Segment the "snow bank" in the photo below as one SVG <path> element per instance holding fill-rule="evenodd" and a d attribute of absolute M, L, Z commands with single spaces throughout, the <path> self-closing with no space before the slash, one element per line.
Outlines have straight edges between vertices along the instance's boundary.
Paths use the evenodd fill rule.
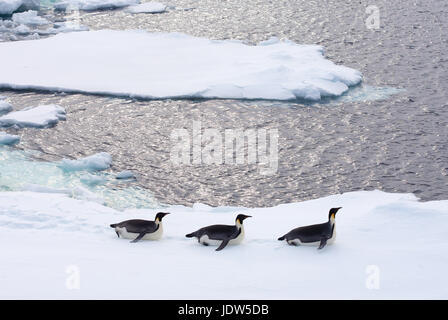
<path fill-rule="evenodd" d="M 4 132 L 0 132 L 0 145 L 13 145 L 19 143 L 20 139 L 20 137 L 16 135 L 11 135 Z"/>
<path fill-rule="evenodd" d="M 147 98 L 173 98 L 186 97 L 252 99 L 271 99 L 286 100 L 299 98 L 317 100 L 324 96 L 339 96 L 348 90 L 349 86 L 358 84 L 362 78 L 360 72 L 350 68 L 337 65 L 323 57 L 323 47 L 312 45 L 299 45 L 289 41 L 272 40 L 256 46 L 246 45 L 237 41 L 221 41 L 198 38 L 183 34 L 173 33 L 150 33 L 143 31 L 120 31 L 102 30 L 57 35 L 53 37 L 36 41 L 31 41 L 0 43 L 0 87 L 38 89 L 50 91 L 83 92 Z"/>
<path fill-rule="evenodd" d="M 107 9 L 115 9 L 137 4 L 141 1 L 139 0 L 63 0 L 55 3 L 53 7 L 57 10 L 65 10 L 68 8 L 78 8 L 79 10 L 88 11 Z"/>
<path fill-rule="evenodd" d="M 118 239 L 108 224 L 132 218 L 153 219 L 157 210 L 130 210 L 120 212 L 93 202 L 76 200 L 62 194 L 26 192 L 0 192 L 0 230 L 3 239 L 9 239 L 2 247 L 2 262 L 0 266 L 0 282 L 2 299 L 44 298 L 71 299 L 272 299 L 448 299 L 448 279 L 445 275 L 448 266 L 446 232 L 448 220 L 448 201 L 419 202 L 415 196 L 408 194 L 390 194 L 378 191 L 348 193 L 305 202 L 281 205 L 276 207 L 255 209 L 197 206 L 193 208 L 174 206 L 162 209 L 172 213 L 164 219 L 164 238 L 159 242 L 143 241 L 132 245 L 128 240 Z M 334 244 L 319 251 L 314 247 L 292 247 L 275 239 L 296 226 L 325 221 L 330 207 L 343 206 L 336 219 L 337 238 Z M 245 221 L 246 239 L 241 245 L 228 247 L 216 253 L 213 247 L 204 247 L 183 235 L 202 226 L 215 223 L 231 224 L 237 212 L 254 216 Z M 66 287 L 69 266 L 79 271 L 80 289 Z M 378 277 L 377 282 L 370 280 L 374 272 Z M 109 281 L 120 276 L 120 281 Z"/>
<path fill-rule="evenodd" d="M 80 186 L 78 186 L 71 188 L 66 188 L 58 189 L 40 185 L 30 184 L 25 184 L 22 189 L 25 191 L 29 191 L 37 193 L 43 193 L 64 194 L 70 196 L 76 199 L 85 200 L 101 204 L 104 204 L 104 200 L 100 197 L 91 192 L 87 189 Z"/>
<path fill-rule="evenodd" d="M 25 12 L 19 13 L 14 13 L 12 17 L 12 20 L 17 23 L 27 25 L 38 26 L 42 25 L 46 25 L 50 23 L 48 20 L 39 16 L 38 15 L 37 11 L 30 10 Z"/>
<path fill-rule="evenodd" d="M 4 101 L 3 102 L 0 98 L 0 115 L 7 113 L 13 110 L 12 105 Z"/>
<path fill-rule="evenodd" d="M 20 111 L 12 112 L 0 117 L 0 127 L 16 126 L 21 128 L 26 127 L 47 128 L 55 125 L 61 120 L 66 120 L 66 114 L 65 109 L 57 105 L 41 105 L 39 106 L 26 108 Z"/>
<path fill-rule="evenodd" d="M 83 158 L 74 160 L 66 159 L 62 159 L 60 166 L 63 170 L 68 171 L 78 171 L 85 170 L 96 171 L 100 171 L 105 170 L 109 168 L 112 162 L 112 158 L 110 154 L 102 152 Z"/>
<path fill-rule="evenodd" d="M 40 0 L 0 0 L 0 15 L 10 15 L 12 14 L 20 8 L 32 10 L 36 10 L 39 9 L 40 5 Z"/>
<path fill-rule="evenodd" d="M 166 5 L 158 2 L 146 2 L 148 3 L 144 3 L 128 7 L 126 11 L 127 11 L 134 14 L 141 13 L 162 13 L 166 11 L 167 7 Z"/>

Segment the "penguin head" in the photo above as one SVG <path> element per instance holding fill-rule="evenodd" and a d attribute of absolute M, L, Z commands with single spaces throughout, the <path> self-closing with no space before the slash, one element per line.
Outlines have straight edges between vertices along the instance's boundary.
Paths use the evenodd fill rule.
<path fill-rule="evenodd" d="M 159 212 L 156 214 L 155 221 L 157 221 L 161 222 L 164 216 L 170 214 L 170 213 L 163 212 Z"/>
<path fill-rule="evenodd" d="M 329 212 L 329 219 L 333 218 L 331 217 L 335 218 L 335 216 L 339 209 L 343 208 L 341 207 L 337 207 L 339 208 L 331 208 Z"/>
<path fill-rule="evenodd" d="M 239 214 L 236 218 L 236 223 L 242 224 L 243 222 L 246 218 L 250 218 L 251 216 L 246 215 L 242 214 Z"/>

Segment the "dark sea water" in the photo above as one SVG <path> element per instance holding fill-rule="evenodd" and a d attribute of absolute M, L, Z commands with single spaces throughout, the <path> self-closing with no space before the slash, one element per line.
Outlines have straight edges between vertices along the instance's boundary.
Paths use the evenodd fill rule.
<path fill-rule="evenodd" d="M 274 36 L 303 44 L 319 44 L 326 48 L 326 57 L 335 62 L 362 71 L 367 86 L 400 88 L 404 90 L 384 100 L 356 99 L 317 104 L 298 102 L 217 100 L 167 100 L 145 101 L 101 96 L 74 94 L 67 95 L 22 91 L 0 91 L 18 109 L 37 104 L 56 103 L 67 109 L 67 120 L 50 129 L 22 129 L 19 133 L 23 138 L 19 148 L 42 151 L 41 160 L 58 160 L 63 157 L 74 158 L 104 151 L 112 154 L 114 163 L 110 171 L 133 170 L 139 174 L 137 185 L 150 190 L 161 203 L 190 205 L 199 202 L 215 206 L 222 205 L 260 207 L 300 201 L 348 191 L 377 189 L 389 192 L 410 192 L 425 200 L 448 199 L 448 38 L 448 1 L 374 1 L 380 12 L 380 29 L 368 29 L 365 24 L 368 15 L 365 11 L 372 1 L 220 1 L 168 1 L 169 9 L 167 13 L 131 15 L 121 10 L 81 13 L 81 23 L 92 29 L 143 29 L 153 32 L 179 32 L 215 39 L 238 39 L 253 44 Z M 201 121 L 203 128 L 227 129 L 232 128 L 256 128 L 279 129 L 279 153 L 278 172 L 273 175 L 260 175 L 256 165 L 215 165 L 175 166 L 170 162 L 171 132 L 177 128 L 192 128 L 193 121 Z"/>

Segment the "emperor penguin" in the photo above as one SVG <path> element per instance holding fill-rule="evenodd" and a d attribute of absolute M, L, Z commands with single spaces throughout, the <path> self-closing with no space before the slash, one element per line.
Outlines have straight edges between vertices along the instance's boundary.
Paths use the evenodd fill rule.
<path fill-rule="evenodd" d="M 196 237 L 198 240 L 198 242 L 206 246 L 211 245 L 220 245 L 215 251 L 220 251 L 228 245 L 226 244 L 239 244 L 244 238 L 244 232 L 243 221 L 247 218 L 252 217 L 247 215 L 239 214 L 236 218 L 235 225 L 213 225 L 202 228 L 192 233 L 185 235 L 189 238 Z"/>
<path fill-rule="evenodd" d="M 325 247 L 327 243 L 330 244 L 334 242 L 336 236 L 335 221 L 336 212 L 343 207 L 339 207 L 337 208 L 331 208 L 329 212 L 329 216 L 328 221 L 324 223 L 300 227 L 292 230 L 283 236 L 277 239 L 281 241 L 286 240 L 288 244 L 293 245 L 315 245 L 319 244 L 318 250 Z"/>
<path fill-rule="evenodd" d="M 169 213 L 164 212 L 160 212 L 156 214 L 155 221 L 151 221 L 138 219 L 128 220 L 115 224 L 111 224 L 110 227 L 114 228 L 116 233 L 118 237 L 122 237 L 128 239 L 134 239 L 130 242 L 134 243 L 143 240 L 158 240 L 162 237 L 163 231 L 162 221 L 163 217 Z"/>

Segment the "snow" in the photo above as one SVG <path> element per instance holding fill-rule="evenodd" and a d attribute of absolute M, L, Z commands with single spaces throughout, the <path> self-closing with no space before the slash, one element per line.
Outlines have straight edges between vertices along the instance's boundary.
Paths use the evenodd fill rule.
<path fill-rule="evenodd" d="M 195 37 L 177 33 L 149 33 L 145 31 L 121 31 L 103 30 L 61 34 L 50 38 L 31 41 L 0 43 L 0 88 L 21 88 L 54 91 L 92 93 L 147 98 L 179 98 L 183 97 L 287 100 L 299 98 L 319 101 L 323 96 L 340 96 L 352 86 L 358 84 L 362 78 L 361 73 L 353 69 L 335 64 L 323 57 L 323 47 L 315 45 L 301 45 L 288 41 L 271 40 L 256 46 L 247 45 L 238 41 L 225 40 L 221 41 Z"/>
<path fill-rule="evenodd" d="M 116 175 L 116 179 L 131 179 L 135 178 L 135 176 L 133 172 L 129 170 L 125 170 L 120 172 Z"/>
<path fill-rule="evenodd" d="M 134 14 L 141 13 L 161 13 L 165 12 L 167 7 L 165 4 L 157 2 L 146 2 L 148 3 L 144 3 L 136 5 L 131 6 L 127 8 L 127 11 Z"/>
<path fill-rule="evenodd" d="M 377 191 L 359 191 L 298 203 L 286 204 L 271 208 L 212 208 L 200 205 L 189 208 L 181 206 L 166 207 L 160 210 L 173 213 L 164 219 L 164 237 L 159 241 L 142 241 L 133 245 L 129 240 L 118 239 L 109 224 L 132 218 L 153 219 L 158 209 L 149 209 L 118 211 L 91 201 L 73 199 L 64 194 L 27 192 L 0 192 L 0 233 L 8 242 L 3 245 L 0 273 L 8 277 L 0 277 L 0 298 L 15 299 L 37 298 L 80 299 L 309 299 L 446 299 L 448 295 L 446 269 L 448 265 L 446 231 L 448 220 L 448 201 L 419 202 L 412 194 L 394 194 Z M 295 227 L 327 220 L 329 207 L 343 206 L 336 218 L 337 237 L 335 243 L 319 251 L 314 247 L 293 247 L 275 239 Z M 185 238 L 185 234 L 203 226 L 216 223 L 232 224 L 237 213 L 252 215 L 245 223 L 246 238 L 240 246 L 229 246 L 220 252 L 215 252 L 213 247 L 200 246 L 195 240 Z M 378 282 L 371 281 L 372 272 L 378 271 Z M 73 285 L 73 278 L 79 273 L 79 287 Z"/>
<path fill-rule="evenodd" d="M 12 14 L 20 8 L 35 10 L 39 9 L 40 5 L 40 0 L 0 0 L 0 15 L 10 15 Z"/>
<path fill-rule="evenodd" d="M 30 10 L 25 12 L 19 13 L 14 13 L 12 16 L 12 20 L 17 23 L 22 24 L 34 26 L 46 25 L 50 23 L 48 20 L 39 16 L 38 15 L 37 11 Z"/>
<path fill-rule="evenodd" d="M 74 160 L 66 159 L 62 159 L 60 166 L 63 170 L 68 171 L 78 171 L 85 170 L 96 171 L 100 171 L 108 169 L 112 163 L 112 159 L 111 155 L 105 152 L 101 152 L 84 158 Z"/>
<path fill-rule="evenodd" d="M 65 10 L 69 8 L 78 8 L 79 10 L 88 11 L 98 10 L 105 9 L 112 9 L 125 7 L 131 5 L 139 4 L 139 0 L 63 0 L 55 3 L 53 7 L 57 10 Z"/>
<path fill-rule="evenodd" d="M 20 137 L 16 135 L 14 135 L 8 134 L 4 132 L 0 132 L 0 145 L 13 145 L 19 143 L 20 139 Z"/>
<path fill-rule="evenodd" d="M 12 112 L 0 117 L 0 127 L 5 127 L 14 126 L 22 128 L 27 127 L 44 128 L 51 127 L 55 125 L 61 120 L 66 120 L 66 113 L 64 108 L 60 106 L 56 105 L 41 105 L 36 107 L 29 107 L 19 111 Z"/>
<path fill-rule="evenodd" d="M 0 115 L 1 115 L 5 113 L 7 113 L 13 110 L 12 105 L 4 101 L 3 102 L 1 98 L 0 101 Z"/>

